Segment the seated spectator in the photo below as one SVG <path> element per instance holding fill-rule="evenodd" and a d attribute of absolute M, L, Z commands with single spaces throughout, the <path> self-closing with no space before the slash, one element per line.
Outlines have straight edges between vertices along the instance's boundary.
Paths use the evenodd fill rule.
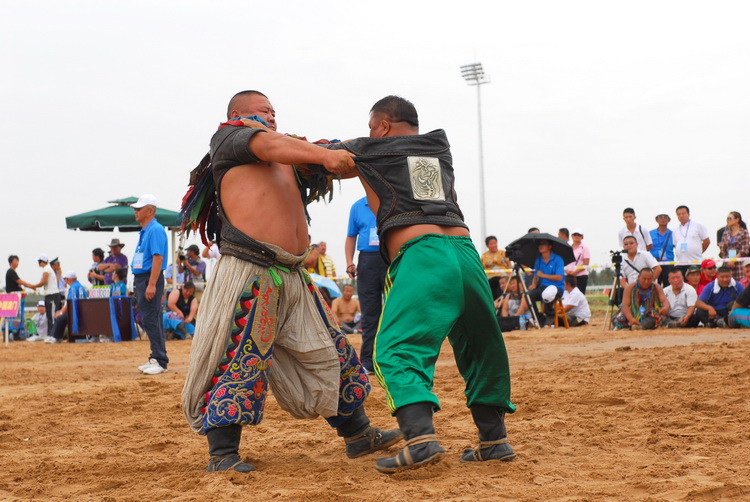
<path fill-rule="evenodd" d="M 623 257 L 623 262 L 621 268 L 622 276 L 620 280 L 623 287 L 636 281 L 641 270 L 647 268 L 652 269 L 657 278 L 661 272 L 661 268 L 655 258 L 649 253 L 645 251 L 641 251 L 638 247 L 637 240 L 633 235 L 624 237 L 623 245 L 626 253 Z"/>
<path fill-rule="evenodd" d="M 748 261 L 743 264 L 743 277 L 739 281 L 743 288 L 747 288 L 750 283 L 750 261 Z"/>
<path fill-rule="evenodd" d="M 565 278 L 564 292 L 562 298 L 563 307 L 565 308 L 566 316 L 571 327 L 582 326 L 588 325 L 591 315 L 589 304 L 585 296 L 577 286 L 577 281 L 575 276 L 568 274 Z"/>
<path fill-rule="evenodd" d="M 347 284 L 343 287 L 342 296 L 337 298 L 332 301 L 332 311 L 336 320 L 341 326 L 344 333 L 351 334 L 361 330 L 359 319 L 361 316 L 361 311 L 358 299 L 353 298 L 354 288 L 351 284 Z"/>
<path fill-rule="evenodd" d="M 624 245 L 624 239 L 628 236 L 634 236 L 637 242 L 637 249 L 644 252 L 647 252 L 651 250 L 653 246 L 650 233 L 642 228 L 641 225 L 635 223 L 636 216 L 633 208 L 626 208 L 623 212 L 623 219 L 627 225 L 621 229 L 618 234 L 620 245 Z"/>
<path fill-rule="evenodd" d="M 620 312 L 614 317 L 613 322 L 615 329 L 624 329 L 628 327 L 632 329 L 654 329 L 660 325 L 661 318 L 669 313 L 669 303 L 662 288 L 655 281 L 655 275 L 653 269 L 645 268 L 640 271 L 636 281 L 627 285 L 624 290 Z"/>
<path fill-rule="evenodd" d="M 685 328 L 696 327 L 699 321 L 694 312 L 696 307 L 697 293 L 693 287 L 689 284 L 684 283 L 681 270 L 672 268 L 669 273 L 669 286 L 663 289 L 669 304 L 669 311 L 662 321 L 669 328 Z"/>
<path fill-rule="evenodd" d="M 736 299 L 735 301 L 729 317 L 729 328 L 750 328 L 750 289 L 745 288 Z"/>
<path fill-rule="evenodd" d="M 659 227 L 650 231 L 653 246 L 650 252 L 657 262 L 674 261 L 674 245 L 672 231 L 667 226 L 672 219 L 665 208 L 660 208 L 655 218 Z M 661 265 L 662 270 L 658 278 L 659 284 L 665 289 L 669 283 L 669 273 L 674 267 L 674 265 Z"/>
<path fill-rule="evenodd" d="M 46 312 L 46 307 L 44 301 L 39 301 L 37 307 L 37 313 L 31 318 L 36 330 L 36 334 L 28 337 L 26 340 L 29 342 L 45 341 L 48 335 L 48 328 Z"/>
<path fill-rule="evenodd" d="M 576 260 L 566 266 L 566 274 L 576 277 L 577 288 L 585 295 L 588 281 L 588 269 L 578 267 L 587 267 L 590 263 L 590 249 L 582 242 L 583 236 L 583 230 L 579 228 L 575 228 L 572 232 L 572 238 L 573 242 L 572 246 L 574 255 Z"/>
<path fill-rule="evenodd" d="M 696 292 L 700 295 L 707 284 L 715 280 L 717 275 L 717 268 L 716 264 L 713 260 L 709 259 L 704 259 L 701 264 L 701 273 L 699 286 Z"/>
<path fill-rule="evenodd" d="M 699 294 L 699 287 L 701 291 L 703 289 L 700 285 L 701 271 L 700 267 L 696 266 L 690 266 L 686 271 L 686 282 L 690 285 L 695 289 L 697 294 Z"/>
<path fill-rule="evenodd" d="M 557 294 L 550 300 L 544 299 L 544 305 L 545 317 L 539 316 L 539 320 L 540 326 L 544 325 L 547 318 L 551 319 L 554 314 L 554 308 L 553 303 L 555 299 L 562 297 L 564 282 L 564 262 L 560 256 L 551 252 L 553 246 L 546 240 L 540 240 L 538 244 L 538 250 L 541 256 L 536 259 L 534 267 L 534 274 L 528 295 L 533 304 L 542 300 L 542 293 L 549 286 L 554 286 L 557 290 Z M 524 315 L 529 307 L 526 303 L 526 298 L 523 297 L 518 311 L 518 315 Z"/>
<path fill-rule="evenodd" d="M 127 275 L 127 271 L 121 268 L 115 270 L 112 274 L 113 281 L 110 285 L 110 296 L 127 296 L 127 287 L 125 281 Z"/>
<path fill-rule="evenodd" d="M 719 257 L 731 260 L 732 259 L 750 256 L 750 234 L 748 234 L 747 226 L 739 212 L 733 211 L 728 214 L 726 230 L 723 233 L 719 245 L 720 250 Z M 728 266 L 732 272 L 732 276 L 736 281 L 740 281 L 743 277 L 741 263 L 736 261 L 725 261 L 724 265 Z"/>
<path fill-rule="evenodd" d="M 52 328 L 52 335 L 47 337 L 45 340 L 46 343 L 59 343 L 63 337 L 68 323 L 69 313 L 75 313 L 75 301 L 79 299 L 84 299 L 88 297 L 87 292 L 81 283 L 77 279 L 76 272 L 70 271 L 63 274 L 63 279 L 68 288 L 68 292 L 66 297 L 66 301 L 62 308 L 55 314 L 56 319 Z"/>
<path fill-rule="evenodd" d="M 185 339 L 188 335 L 191 336 L 195 333 L 195 321 L 199 303 L 195 296 L 196 288 L 194 284 L 188 281 L 180 288 L 173 289 L 168 296 L 167 305 L 168 311 L 163 314 L 163 328 L 170 333 L 180 339 Z"/>
<path fill-rule="evenodd" d="M 88 273 L 88 280 L 92 286 L 99 286 L 104 285 L 104 275 L 99 269 L 99 264 L 103 263 L 104 257 L 104 251 L 100 248 L 95 248 L 92 252 L 92 257 L 93 263 Z"/>
<path fill-rule="evenodd" d="M 521 304 L 522 294 L 518 277 L 514 275 L 508 281 L 506 294 L 497 300 L 496 299 L 497 317 L 502 331 L 511 331 L 519 328 L 519 321 L 518 310 Z"/>
<path fill-rule="evenodd" d="M 501 296 L 503 290 L 499 285 L 499 277 L 507 276 L 506 269 L 512 268 L 512 264 L 507 258 L 504 250 L 498 249 L 498 244 L 497 239 L 494 235 L 490 235 L 484 240 L 488 250 L 481 255 L 481 259 L 483 267 L 487 275 L 492 293 L 494 298 Z"/>
<path fill-rule="evenodd" d="M 716 327 L 725 328 L 729 326 L 728 321 L 728 315 L 733 309 L 735 300 L 743 292 L 744 288 L 732 278 L 731 270 L 727 267 L 722 266 L 718 270 L 716 279 L 705 286 L 696 303 L 697 306 L 696 315 L 703 325 L 711 328 Z"/>

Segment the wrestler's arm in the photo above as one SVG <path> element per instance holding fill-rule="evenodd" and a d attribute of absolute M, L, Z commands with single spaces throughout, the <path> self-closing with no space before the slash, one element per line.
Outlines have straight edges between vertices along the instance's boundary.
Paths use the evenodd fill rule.
<path fill-rule="evenodd" d="M 272 131 L 265 131 L 267 134 L 254 134 L 249 143 L 249 148 L 260 160 L 282 164 L 290 165 L 307 163 L 322 165 L 329 172 L 340 175 L 352 172 L 355 167 L 352 154 L 345 150 L 331 150 Z"/>

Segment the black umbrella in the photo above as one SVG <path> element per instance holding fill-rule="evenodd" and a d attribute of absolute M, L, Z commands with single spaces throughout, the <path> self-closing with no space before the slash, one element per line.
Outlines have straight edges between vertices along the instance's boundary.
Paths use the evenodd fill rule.
<path fill-rule="evenodd" d="M 515 262 L 528 267 L 533 267 L 536 260 L 540 255 L 538 248 L 539 241 L 546 240 L 552 245 L 552 253 L 559 255 L 562 259 L 565 265 L 575 261 L 575 258 L 572 247 L 565 241 L 548 233 L 529 233 L 524 236 L 514 241 L 506 247 L 506 256 Z"/>

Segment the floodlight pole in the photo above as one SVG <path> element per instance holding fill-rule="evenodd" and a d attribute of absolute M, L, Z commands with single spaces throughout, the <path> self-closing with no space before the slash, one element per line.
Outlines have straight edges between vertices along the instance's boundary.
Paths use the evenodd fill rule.
<path fill-rule="evenodd" d="M 480 213 L 480 241 L 487 237 L 486 228 L 485 197 L 484 171 L 483 154 L 483 140 L 481 110 L 481 85 L 491 82 L 485 74 L 481 62 L 460 66 L 462 76 L 470 86 L 476 86 L 477 92 L 477 106 L 478 126 L 479 148 L 479 191 Z"/>

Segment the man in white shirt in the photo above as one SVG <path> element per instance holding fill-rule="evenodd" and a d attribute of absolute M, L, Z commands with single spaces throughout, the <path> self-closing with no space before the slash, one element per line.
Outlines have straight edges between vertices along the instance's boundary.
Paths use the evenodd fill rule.
<path fill-rule="evenodd" d="M 591 315 L 590 308 L 584 294 L 576 286 L 577 281 L 575 276 L 567 275 L 565 277 L 564 292 L 562 297 L 562 301 L 570 327 L 588 325 Z"/>
<path fill-rule="evenodd" d="M 667 316 L 663 319 L 663 323 L 669 328 L 679 328 L 696 327 L 699 321 L 697 317 L 693 316 L 696 307 L 697 293 L 691 285 L 684 283 L 682 272 L 677 269 L 672 269 L 669 273 L 668 278 L 670 286 L 663 289 L 670 306 Z"/>
<path fill-rule="evenodd" d="M 49 264 L 50 260 L 46 254 L 42 254 L 37 257 L 37 261 L 42 271 L 41 281 L 30 286 L 33 288 L 44 288 L 44 301 L 46 309 L 47 322 L 47 326 L 50 327 L 54 324 L 54 315 L 62 306 L 62 297 L 58 288 L 57 278 L 55 272 Z"/>
<path fill-rule="evenodd" d="M 673 240 L 675 248 L 675 258 L 678 263 L 678 268 L 683 269 L 683 274 L 689 266 L 688 262 L 699 263 L 702 259 L 703 252 L 708 248 L 710 241 L 707 230 L 703 224 L 690 218 L 690 212 L 687 206 L 681 205 L 676 210 L 676 214 L 679 221 L 680 225 L 673 230 Z"/>
<path fill-rule="evenodd" d="M 638 244 L 638 250 L 646 252 L 651 250 L 653 246 L 650 232 L 639 225 L 635 223 L 636 216 L 633 208 L 626 208 L 623 212 L 623 219 L 627 225 L 621 229 L 618 235 L 619 242 L 621 246 L 624 245 L 624 240 L 626 236 L 631 235 L 635 237 Z"/>
<path fill-rule="evenodd" d="M 620 282 L 623 287 L 636 281 L 641 270 L 645 268 L 651 268 L 657 278 L 661 272 L 661 268 L 655 258 L 648 252 L 639 250 L 636 238 L 633 235 L 625 237 L 623 244 L 626 254 L 623 258 L 621 269 L 622 276 Z"/>

